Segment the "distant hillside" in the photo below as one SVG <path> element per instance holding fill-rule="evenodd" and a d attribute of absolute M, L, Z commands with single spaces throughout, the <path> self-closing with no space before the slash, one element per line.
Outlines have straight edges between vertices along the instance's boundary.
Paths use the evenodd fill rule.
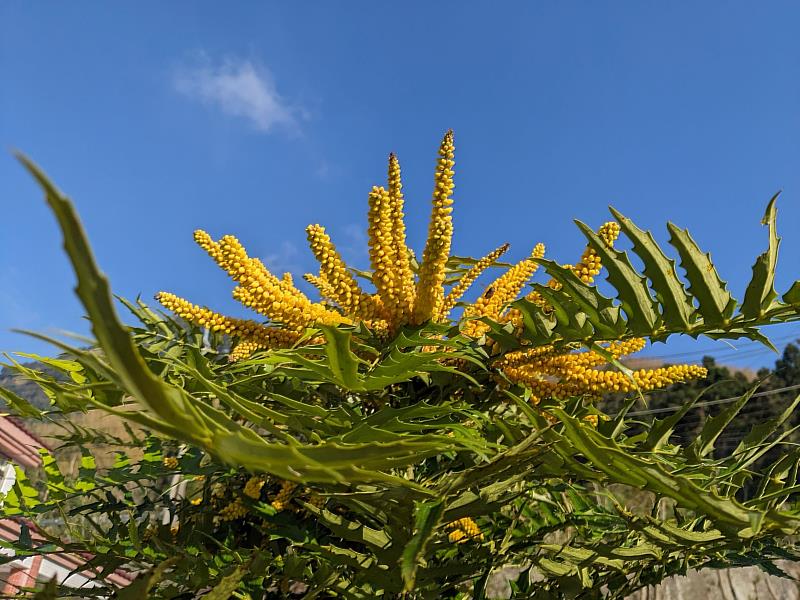
<path fill-rule="evenodd" d="M 0 386 L 11 391 L 30 402 L 39 409 L 45 409 L 50 408 L 50 402 L 48 398 L 36 383 L 32 382 L 17 374 L 9 369 L 4 367 L 0 372 Z M 26 367 L 48 373 L 52 376 L 60 378 L 61 374 L 49 367 L 40 363 L 23 363 Z M 8 408 L 6 404 L 0 397 L 0 409 Z"/>

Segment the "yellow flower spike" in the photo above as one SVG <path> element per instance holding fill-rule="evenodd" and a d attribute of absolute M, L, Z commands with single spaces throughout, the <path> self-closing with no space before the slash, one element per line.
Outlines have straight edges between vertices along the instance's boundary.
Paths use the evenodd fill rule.
<path fill-rule="evenodd" d="M 309 495 L 308 499 L 308 503 L 321 511 L 325 506 L 328 500 L 324 496 L 312 491 Z"/>
<path fill-rule="evenodd" d="M 372 281 L 377 291 L 388 319 L 393 328 L 401 324 L 404 312 L 404 306 L 401 300 L 402 292 L 398 283 L 399 279 L 397 271 L 396 251 L 392 229 L 391 203 L 388 191 L 381 187 L 373 187 L 369 196 L 368 231 L 370 260 L 373 271 Z"/>
<path fill-rule="evenodd" d="M 381 307 L 372 296 L 364 293 L 348 269 L 345 263 L 323 227 L 319 225 L 309 225 L 306 230 L 308 239 L 312 252 L 320 264 L 320 278 L 326 282 L 326 295 L 342 307 L 346 314 L 363 319 L 371 319 L 381 316 Z"/>
<path fill-rule="evenodd" d="M 219 249 L 219 244 L 213 240 L 209 234 L 203 230 L 198 229 L 194 233 L 194 239 L 197 244 L 210 255 L 212 259 L 223 269 L 227 270 L 227 268 L 224 264 L 221 253 Z"/>
<path fill-rule="evenodd" d="M 214 519 L 215 522 L 224 522 L 241 519 L 246 516 L 248 511 L 246 506 L 242 502 L 240 498 L 236 498 L 218 512 Z"/>
<path fill-rule="evenodd" d="M 336 303 L 335 297 L 337 295 L 334 289 L 327 281 L 324 277 L 308 273 L 303 276 L 306 281 L 316 287 L 323 299 Z"/>
<path fill-rule="evenodd" d="M 620 226 L 618 222 L 614 221 L 610 221 L 603 224 L 597 231 L 598 236 L 605 242 L 608 247 L 613 247 L 614 243 L 619 236 L 620 232 Z"/>
<path fill-rule="evenodd" d="M 282 481 L 280 490 L 271 503 L 271 506 L 277 511 L 285 510 L 289 504 L 293 493 L 297 486 L 296 483 L 289 481 Z"/>
<path fill-rule="evenodd" d="M 232 236 L 224 236 L 219 243 L 220 255 L 228 273 L 241 286 L 234 290 L 234 297 L 248 307 L 276 321 L 283 323 L 286 328 L 299 332 L 315 323 L 334 325 L 351 322 L 350 320 L 318 303 L 313 303 L 301 292 L 293 288 L 288 290 L 285 283 L 278 280 L 258 259 L 250 259 L 240 242 Z"/>
<path fill-rule="evenodd" d="M 544 374 L 553 375 L 559 375 L 572 369 L 579 367 L 587 368 L 607 364 L 608 360 L 603 354 L 595 351 L 588 351 L 575 353 L 565 352 L 559 354 L 551 353 L 536 353 L 528 350 L 527 352 L 511 353 L 511 359 L 497 362 L 501 369 L 507 366 L 524 366 Z M 605 348 L 615 359 L 641 350 L 645 345 L 645 340 L 641 338 L 635 338 L 620 342 L 613 342 Z"/>
<path fill-rule="evenodd" d="M 415 296 L 413 319 L 414 323 L 422 323 L 440 313 L 444 298 L 445 265 L 450 254 L 453 230 L 452 215 L 452 204 L 454 153 L 454 141 L 452 129 L 446 133 L 439 150 L 439 158 L 435 174 L 435 184 L 432 201 L 432 208 L 427 238 L 420 267 Z"/>
<path fill-rule="evenodd" d="M 256 351 L 265 348 L 256 342 L 250 341 L 241 341 L 233 348 L 228 357 L 229 362 L 235 362 L 249 358 Z"/>
<path fill-rule="evenodd" d="M 539 359 L 544 356 L 550 355 L 556 352 L 555 347 L 551 345 L 546 345 L 528 349 L 510 352 L 501 357 L 495 362 L 494 366 L 501 369 L 503 368 L 519 366 Z"/>
<path fill-rule="evenodd" d="M 486 317 L 496 320 L 500 319 L 503 308 L 518 296 L 522 288 L 538 268 L 538 263 L 531 259 L 543 258 L 545 249 L 544 244 L 539 243 L 534 248 L 530 256 L 512 267 L 490 285 L 472 306 L 468 307 L 465 311 L 465 316 L 474 317 Z M 488 330 L 488 325 L 478 321 L 470 321 L 465 328 L 465 332 L 469 335 L 476 337 Z"/>
<path fill-rule="evenodd" d="M 173 294 L 165 292 L 159 292 L 156 296 L 156 300 L 169 310 L 188 322 L 208 329 L 212 331 L 224 333 L 251 342 L 261 348 L 280 348 L 292 346 L 299 338 L 298 334 L 287 330 L 263 325 L 254 321 L 231 318 L 193 304 Z"/>
<path fill-rule="evenodd" d="M 708 372 L 705 368 L 693 365 L 672 365 L 651 370 L 643 369 L 633 372 L 633 382 L 624 374 L 616 371 L 598 370 L 577 366 L 565 373 L 564 379 L 568 382 L 575 384 L 578 388 L 600 393 L 609 392 L 629 392 L 637 390 L 645 392 L 663 388 L 676 383 L 705 377 Z"/>
<path fill-rule="evenodd" d="M 510 245 L 506 243 L 488 254 L 479 260 L 461 279 L 451 290 L 445 298 L 436 319 L 438 321 L 446 319 L 454 306 L 476 279 L 503 254 L 509 249 Z"/>
<path fill-rule="evenodd" d="M 447 524 L 447 528 L 452 530 L 448 536 L 450 543 L 463 543 L 472 540 L 483 540 L 484 537 L 480 529 L 473 519 L 469 517 L 462 518 Z"/>
<path fill-rule="evenodd" d="M 399 295 L 399 302 L 403 321 L 407 321 L 412 314 L 415 292 L 415 284 L 414 275 L 411 269 L 409 251 L 406 241 L 406 230 L 404 220 L 404 198 L 402 192 L 402 184 L 400 164 L 395 154 L 389 154 L 388 176 L 388 189 L 391 208 L 391 217 L 393 242 L 396 258 L 396 284 L 400 290 Z"/>
<path fill-rule="evenodd" d="M 252 476 L 246 483 L 243 489 L 244 495 L 256 500 L 260 498 L 261 490 L 264 485 L 265 481 L 263 477 L 259 476 Z"/>
<path fill-rule="evenodd" d="M 448 540 L 452 543 L 463 543 L 467 541 L 467 537 L 465 532 L 460 529 L 453 529 L 448 535 Z"/>

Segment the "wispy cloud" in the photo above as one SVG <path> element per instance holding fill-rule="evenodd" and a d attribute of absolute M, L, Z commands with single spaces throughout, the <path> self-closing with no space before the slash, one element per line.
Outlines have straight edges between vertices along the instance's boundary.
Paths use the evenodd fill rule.
<path fill-rule="evenodd" d="M 351 262 L 356 263 L 350 266 L 364 266 L 359 264 L 368 256 L 367 236 L 364 230 L 364 227 L 354 223 L 349 223 L 342 228 L 343 236 L 339 244 L 340 251 L 347 262 Z"/>
<path fill-rule="evenodd" d="M 281 245 L 279 250 L 263 257 L 262 260 L 269 270 L 278 275 L 287 272 L 297 275 L 304 271 L 301 263 L 305 263 L 300 255 L 298 247 L 293 243 L 285 240 Z"/>
<path fill-rule="evenodd" d="M 206 55 L 200 55 L 192 65 L 184 65 L 175 70 L 173 84 L 177 92 L 216 108 L 228 115 L 245 119 L 257 132 L 268 133 L 277 128 L 283 128 L 294 133 L 298 132 L 300 119 L 305 118 L 305 112 L 298 107 L 292 105 L 278 93 L 272 74 L 265 66 L 248 60 L 230 58 L 215 64 Z"/>

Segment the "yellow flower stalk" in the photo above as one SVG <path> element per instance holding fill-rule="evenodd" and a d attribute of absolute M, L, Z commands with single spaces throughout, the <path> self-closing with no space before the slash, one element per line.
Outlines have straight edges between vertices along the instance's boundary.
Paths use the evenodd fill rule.
<path fill-rule="evenodd" d="M 510 302 L 516 299 L 523 287 L 538 268 L 538 264 L 533 259 L 544 257 L 545 248 L 544 244 L 539 243 L 534 248 L 530 256 L 512 267 L 492 283 L 474 303 L 464 311 L 466 317 L 487 317 L 494 320 L 499 320 L 503 308 Z M 489 329 L 488 325 L 479 321 L 470 321 L 464 328 L 465 334 L 477 337 Z"/>
<path fill-rule="evenodd" d="M 600 352 L 589 351 L 577 353 L 566 353 L 542 352 L 538 354 L 519 352 L 499 360 L 496 364 L 510 381 L 520 384 L 530 389 L 535 403 L 545 398 L 565 398 L 578 395 L 600 396 L 605 393 L 640 391 L 645 392 L 666 387 L 674 383 L 705 377 L 707 373 L 705 368 L 692 365 L 676 365 L 655 369 L 641 369 L 632 373 L 631 377 L 616 370 L 596 369 L 607 364 L 607 360 Z M 606 349 L 615 359 L 643 349 L 645 341 L 639 337 L 630 340 L 610 343 Z"/>
<path fill-rule="evenodd" d="M 224 522 L 241 519 L 247 515 L 248 510 L 246 506 L 242 503 L 241 498 L 236 498 L 218 512 L 214 519 L 215 523 Z"/>
<path fill-rule="evenodd" d="M 301 337 L 297 333 L 276 327 L 269 327 L 250 320 L 237 319 L 225 316 L 208 309 L 193 304 L 188 301 L 173 294 L 165 292 L 159 292 L 156 296 L 156 300 L 169 310 L 188 322 L 215 332 L 221 332 L 251 343 L 260 348 L 281 348 L 290 347 Z"/>
<path fill-rule="evenodd" d="M 319 225 L 309 225 L 306 230 L 308 239 L 312 252 L 320 264 L 320 278 L 325 281 L 326 296 L 332 299 L 344 310 L 345 314 L 367 320 L 381 316 L 381 307 L 375 298 L 363 292 L 358 284 L 350 273 L 345 263 L 323 227 Z"/>
<path fill-rule="evenodd" d="M 452 204 L 454 154 L 454 140 L 452 130 L 446 133 L 439 150 L 439 158 L 435 174 L 435 184 L 427 239 L 423 253 L 416 289 L 414 309 L 414 323 L 425 322 L 440 312 L 444 299 L 445 266 L 450 253 L 453 230 L 452 217 Z"/>
<path fill-rule="evenodd" d="M 484 537 L 480 529 L 473 519 L 469 517 L 464 517 L 448 524 L 446 528 L 451 529 L 448 538 L 451 543 L 463 543 L 472 540 L 483 540 Z"/>
<path fill-rule="evenodd" d="M 292 495 L 297 486 L 296 483 L 289 481 L 282 481 L 280 490 L 271 503 L 271 505 L 275 510 L 280 511 L 285 510 L 288 506 L 291 500 Z"/>
<path fill-rule="evenodd" d="M 243 494 L 253 499 L 260 499 L 261 490 L 265 483 L 264 477 L 259 476 L 252 476 L 246 483 L 243 489 Z"/>
<path fill-rule="evenodd" d="M 388 190 L 391 209 L 390 215 L 392 226 L 393 246 L 395 250 L 396 268 L 395 267 L 396 284 L 399 290 L 399 303 L 403 321 L 407 321 L 412 313 L 415 294 L 415 280 L 410 264 L 409 250 L 406 241 L 406 231 L 404 219 L 404 199 L 402 191 L 402 184 L 400 164 L 395 154 L 389 154 L 388 176 Z"/>
<path fill-rule="evenodd" d="M 373 187 L 369 197 L 368 230 L 370 259 L 373 272 L 372 280 L 380 298 L 386 315 L 393 327 L 402 323 L 405 310 L 405 306 L 402 299 L 403 293 L 397 271 L 397 255 L 394 241 L 391 199 L 388 191 L 382 187 Z"/>
<path fill-rule="evenodd" d="M 234 236 L 223 236 L 218 245 L 222 261 L 228 273 L 240 286 L 234 293 L 234 297 L 246 306 L 295 331 L 300 331 L 315 323 L 333 325 L 352 322 L 348 318 L 317 303 L 313 303 L 303 294 L 293 288 L 288 290 L 287 285 L 272 275 L 260 261 L 250 259 L 240 242 Z"/>
<path fill-rule="evenodd" d="M 436 320 L 446 320 L 450 312 L 458 301 L 480 275 L 510 248 L 510 244 L 506 243 L 488 254 L 479 260 L 461 279 L 450 291 L 445 298 Z"/>
<path fill-rule="evenodd" d="M 319 276 L 308 273 L 303 276 L 305 280 L 317 288 L 322 298 L 326 300 L 330 300 L 331 302 L 336 303 L 335 296 L 337 295 L 336 291 L 321 274 Z"/>

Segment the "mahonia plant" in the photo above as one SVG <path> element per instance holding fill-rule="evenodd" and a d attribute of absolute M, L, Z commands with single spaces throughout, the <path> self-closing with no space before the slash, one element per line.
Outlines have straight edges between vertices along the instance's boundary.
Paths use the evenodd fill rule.
<path fill-rule="evenodd" d="M 236 238 L 195 231 L 195 241 L 234 281 L 233 297 L 260 316 L 232 318 L 165 291 L 155 296 L 168 313 L 120 298 L 136 322 L 128 327 L 119 320 L 108 281 L 97 265 L 72 203 L 25 157 L 20 158 L 42 187 L 61 228 L 96 342 L 87 349 L 35 334 L 60 348 L 60 358 L 36 357 L 47 369 L 12 362 L 7 366 L 43 389 L 53 405 L 44 411 L 2 387 L 0 394 L 15 414 L 63 428 L 60 450 L 78 450 L 85 459 L 77 473 L 64 473 L 51 452 L 43 451 L 43 471 L 29 477 L 21 470 L 3 502 L 6 515 L 22 521 L 20 539 L 11 546 L 17 557 L 79 551 L 99 573 L 94 589 L 56 585 L 59 594 L 90 598 L 421 598 L 618 598 L 691 568 L 755 565 L 779 575 L 774 559 L 798 557 L 800 451 L 788 443 L 786 427 L 800 396 L 777 418 L 746 433 L 733 453 L 721 454 L 714 446 L 755 392 L 736 399 L 703 424 L 695 441 L 676 444 L 673 429 L 699 398 L 644 428 L 629 411 L 647 392 L 706 375 L 703 367 L 681 364 L 633 371 L 624 358 L 672 335 L 769 341 L 760 331 L 766 325 L 800 320 L 800 281 L 781 296 L 774 289 L 778 247 L 776 197 L 767 206 L 768 247 L 756 260 L 741 304 L 732 296 L 710 259 L 684 229 L 667 225 L 684 277 L 652 235 L 612 208 L 613 220 L 595 229 L 577 221 L 588 243 L 574 265 L 548 259 L 540 242 L 518 263 L 499 262 L 510 247 L 504 243 L 477 260 L 453 254 L 454 137 L 448 131 L 438 151 L 428 235 L 420 258 L 407 246 L 400 161 L 390 154 L 387 183 L 368 192 L 369 272 L 347 266 L 322 225 L 310 225 L 306 233 L 320 272 L 303 276 L 321 295 L 317 302 L 298 289 L 291 274 L 275 275 Z M 71 422 L 69 416 L 98 408 L 130 425 L 126 437 Z M 489 270 L 501 270 L 479 295 L 468 301 L 470 287 Z M 136 578 L 122 587 L 105 580 L 108 569 L 125 569 Z M 91 455 L 115 446 L 114 464 L 99 469 Z M 597 402 L 611 392 L 625 398 L 607 415 Z M 610 298 L 593 283 L 604 269 Z M 622 234 L 632 243 L 629 252 L 618 247 Z M 547 274 L 544 283 L 533 280 L 539 268 Z M 780 457 L 763 467 L 765 455 Z"/>
<path fill-rule="evenodd" d="M 289 273 L 278 279 L 259 259 L 250 257 L 238 239 L 228 234 L 216 241 L 204 230 L 194 231 L 195 242 L 238 284 L 232 297 L 269 320 L 269 324 L 227 317 L 168 292 L 157 293 L 156 300 L 179 317 L 198 326 L 225 333 L 237 341 L 229 359 L 242 360 L 258 350 L 292 347 L 300 343 L 316 343 L 305 331 L 318 325 L 363 324 L 383 338 L 392 339 L 403 327 L 427 322 L 451 324 L 450 313 L 472 284 L 510 248 L 506 243 L 481 258 L 447 289 L 445 282 L 451 255 L 455 151 L 453 131 L 447 131 L 439 147 L 427 240 L 419 266 L 412 270 L 413 254 L 406 244 L 401 173 L 397 156 L 390 153 L 387 187 L 373 187 L 369 195 L 368 242 L 372 272 L 367 274 L 376 292 L 365 293 L 322 226 L 314 223 L 306 229 L 309 245 L 320 266 L 320 273 L 303 276 L 317 288 L 324 302 L 313 302 L 295 286 Z M 607 392 L 649 391 L 705 375 L 704 367 L 677 365 L 627 374 L 608 369 L 608 354 L 591 351 L 578 352 L 547 345 L 506 353 L 491 364 L 506 378 L 531 390 L 533 400 L 579 396 L 599 397 Z M 537 242 L 529 256 L 506 269 L 474 302 L 464 305 L 462 334 L 478 339 L 491 329 L 486 320 L 522 327 L 521 311 L 510 308 L 536 271 L 545 253 L 545 245 Z M 602 258 L 592 246 L 587 246 L 577 264 L 562 266 L 572 271 L 583 283 L 591 284 L 602 268 Z M 645 340 L 640 338 L 606 346 L 606 352 L 616 359 L 644 348 Z M 601 226 L 596 233 L 609 250 L 621 231 L 614 220 Z M 525 298 L 547 311 L 551 308 L 538 291 L 531 291 Z M 562 286 L 555 278 L 546 284 L 556 291 Z"/>

